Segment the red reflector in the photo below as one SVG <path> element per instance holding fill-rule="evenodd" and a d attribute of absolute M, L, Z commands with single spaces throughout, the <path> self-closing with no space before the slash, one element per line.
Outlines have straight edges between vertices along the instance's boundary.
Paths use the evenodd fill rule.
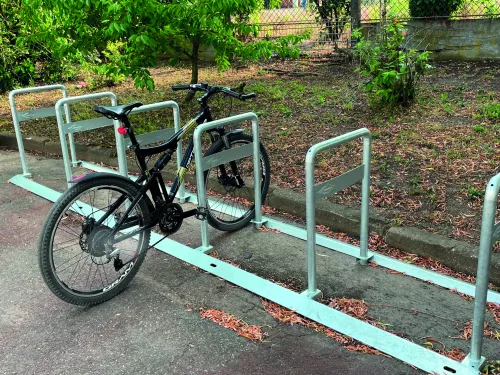
<path fill-rule="evenodd" d="M 122 126 L 121 126 L 119 127 L 118 128 L 118 133 L 122 135 L 123 135 L 127 134 L 127 130 L 126 127 Z"/>

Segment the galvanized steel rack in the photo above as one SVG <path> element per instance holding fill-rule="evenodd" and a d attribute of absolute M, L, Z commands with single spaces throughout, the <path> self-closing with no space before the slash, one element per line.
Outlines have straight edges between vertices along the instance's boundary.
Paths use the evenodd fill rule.
<path fill-rule="evenodd" d="M 199 125 L 194 132 L 194 147 L 197 164 L 196 172 L 198 198 L 191 194 L 181 195 L 185 199 L 190 198 L 201 207 L 206 208 L 207 198 L 204 182 L 204 171 L 210 167 L 252 155 L 254 159 L 255 218 L 254 223 L 258 228 L 264 224 L 268 227 L 307 241 L 308 265 L 308 289 L 303 293 L 297 293 L 205 254 L 212 248 L 209 242 L 206 218 L 201 221 L 201 247 L 194 249 L 169 239 L 157 244 L 156 248 L 181 260 L 189 263 L 335 330 L 426 371 L 441 374 L 478 374 L 484 359 L 481 354 L 485 306 L 486 301 L 500 303 L 500 294 L 488 289 L 492 244 L 500 239 L 500 223 L 495 223 L 495 214 L 500 188 L 500 174 L 493 177 L 486 188 L 479 255 L 479 261 L 476 285 L 452 278 L 369 251 L 368 246 L 368 210 L 371 133 L 365 128 L 313 145 L 306 155 L 306 192 L 307 230 L 262 216 L 259 170 L 260 166 L 260 149 L 258 119 L 253 112 Z M 464 362 L 458 362 L 335 310 L 314 300 L 320 293 L 316 284 L 316 244 L 357 258 L 362 265 L 372 261 L 381 266 L 470 295 L 475 297 L 471 350 Z M 104 124 L 104 120 L 72 123 L 69 117 L 68 106 L 72 102 L 84 100 L 91 97 L 68 98 L 61 86 L 48 86 L 52 89 L 61 89 L 65 97 L 57 102 L 56 108 L 21 112 L 16 112 L 14 95 L 35 89 L 17 90 L 11 93 L 11 105 L 24 175 L 14 176 L 10 181 L 54 202 L 61 194 L 29 179 L 29 172 L 27 168 L 19 125 L 19 118 L 34 116 L 43 117 L 57 115 L 64 157 L 66 176 L 71 170 L 66 140 L 68 134 L 73 164 L 78 164 L 90 169 L 112 171 L 108 169 L 77 160 L 71 135 L 75 132 L 115 124 Z M 314 211 L 316 201 L 341 190 L 362 179 L 361 228 L 360 248 L 316 233 Z M 317 153 L 363 137 L 363 161 L 361 165 L 342 175 L 318 185 L 314 185 L 314 160 Z M 251 144 L 232 150 L 227 150 L 203 158 L 201 151 L 201 137 L 204 132 L 215 127 L 238 123 L 251 120 L 253 140 Z M 171 106 L 174 110 L 174 121 L 177 130 L 179 126 L 178 107 L 172 102 L 163 102 L 135 109 L 132 113 L 141 112 Z M 120 173 L 126 175 L 125 152 L 125 141 L 117 135 L 117 149 L 120 162 Z M 143 136 L 142 142 L 148 143 L 163 139 L 169 135 L 169 131 L 161 131 Z M 151 232 L 151 244 L 163 237 Z M 113 101 L 115 96 L 106 93 Z M 36 89 L 41 91 L 49 87 Z"/>

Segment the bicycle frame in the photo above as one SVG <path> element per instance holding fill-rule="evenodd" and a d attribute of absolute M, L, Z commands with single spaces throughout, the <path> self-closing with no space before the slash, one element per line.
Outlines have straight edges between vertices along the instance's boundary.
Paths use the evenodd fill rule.
<path fill-rule="evenodd" d="M 173 202 L 194 155 L 192 135 L 169 193 L 168 192 L 161 172 L 171 159 L 179 141 L 189 136 L 199 124 L 212 121 L 210 107 L 206 105 L 172 137 L 161 145 L 145 148 L 141 148 L 137 141 L 131 125 L 127 117 L 122 120 L 131 141 L 133 150 L 137 159 L 141 172 L 136 182 L 142 186 L 138 194 L 118 221 L 110 235 L 113 239 L 110 244 L 115 244 L 136 235 L 146 229 L 154 227 L 159 221 L 164 207 Z M 143 226 L 131 232 L 115 237 L 118 231 L 137 226 L 141 218 L 129 216 L 131 212 L 149 190 L 153 199 L 153 206 L 147 221 Z M 125 197 L 123 196 L 110 206 L 109 210 L 95 224 L 100 225 L 124 202 Z M 146 157 L 157 154 L 164 152 L 156 161 L 153 167 L 148 170 L 146 163 Z M 213 129 L 221 138 L 225 138 L 226 131 L 224 127 Z M 199 211 L 195 209 L 183 213 L 182 218 L 193 216 Z M 231 165 L 233 172 L 237 170 L 236 164 L 232 161 Z M 216 138 L 210 133 L 212 144 Z M 221 172 L 225 173 L 224 165 L 220 166 Z"/>
<path fill-rule="evenodd" d="M 228 88 L 214 86 L 210 88 L 206 82 L 199 85 L 185 85 L 173 86 L 172 89 L 177 90 L 189 89 L 193 92 L 197 90 L 206 92 L 203 96 L 197 99 L 201 106 L 200 111 L 187 123 L 169 139 L 161 145 L 151 147 L 141 148 L 136 138 L 127 114 L 121 114 L 118 119 L 122 122 L 123 126 L 119 128 L 121 134 L 128 134 L 131 144 L 130 148 L 134 151 L 141 173 L 136 182 L 140 187 L 139 192 L 127 206 L 125 213 L 117 218 L 117 222 L 109 236 L 108 246 L 112 248 L 112 245 L 138 234 L 142 231 L 153 227 L 159 223 L 166 207 L 172 204 L 183 180 L 194 155 L 194 145 L 192 136 L 182 159 L 176 176 L 169 193 L 168 193 L 161 172 L 170 160 L 177 147 L 178 142 L 192 133 L 197 126 L 205 122 L 212 122 L 212 117 L 210 107 L 207 102 L 211 95 L 221 92 L 227 95 L 243 100 L 255 97 L 255 93 L 247 94 L 239 94 Z M 141 200 L 145 198 L 151 212 L 141 227 L 137 229 L 122 235 L 115 237 L 119 231 L 139 225 L 144 218 L 136 216 L 130 218 L 129 215 Z M 210 139 L 213 145 L 216 139 L 212 133 L 218 133 L 226 149 L 230 148 L 225 127 L 214 127 L 209 133 Z M 126 196 L 121 196 L 95 224 L 100 225 L 126 200 Z M 203 209 L 196 209 L 184 212 L 180 208 L 181 214 L 173 215 L 172 218 L 181 220 L 188 217 L 196 215 L 199 217 L 207 214 Z M 245 186 L 235 161 L 229 162 L 236 187 Z M 163 153 L 156 161 L 153 167 L 148 170 L 146 158 L 159 153 Z M 220 172 L 219 181 L 225 181 L 227 173 L 224 165 L 218 165 Z M 151 192 L 152 202 L 147 194 L 148 190 Z M 105 114 L 106 118 L 110 114 Z"/>

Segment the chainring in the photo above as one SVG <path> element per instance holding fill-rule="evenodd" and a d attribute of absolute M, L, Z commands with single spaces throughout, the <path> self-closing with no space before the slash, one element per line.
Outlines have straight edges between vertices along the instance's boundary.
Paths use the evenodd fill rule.
<path fill-rule="evenodd" d="M 174 233 L 178 231 L 182 224 L 183 220 L 182 216 L 183 210 L 179 204 L 175 203 L 168 203 L 161 214 L 161 217 L 158 225 L 161 231 L 165 234 L 169 235 Z"/>

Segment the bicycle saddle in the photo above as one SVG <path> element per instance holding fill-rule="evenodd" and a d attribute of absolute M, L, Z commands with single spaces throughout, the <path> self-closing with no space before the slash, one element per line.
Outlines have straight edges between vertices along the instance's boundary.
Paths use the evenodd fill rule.
<path fill-rule="evenodd" d="M 97 112 L 108 118 L 112 118 L 118 120 L 123 116 L 128 115 L 133 108 L 139 107 L 143 105 L 141 102 L 133 102 L 125 105 L 113 106 L 95 106 L 93 110 Z"/>

